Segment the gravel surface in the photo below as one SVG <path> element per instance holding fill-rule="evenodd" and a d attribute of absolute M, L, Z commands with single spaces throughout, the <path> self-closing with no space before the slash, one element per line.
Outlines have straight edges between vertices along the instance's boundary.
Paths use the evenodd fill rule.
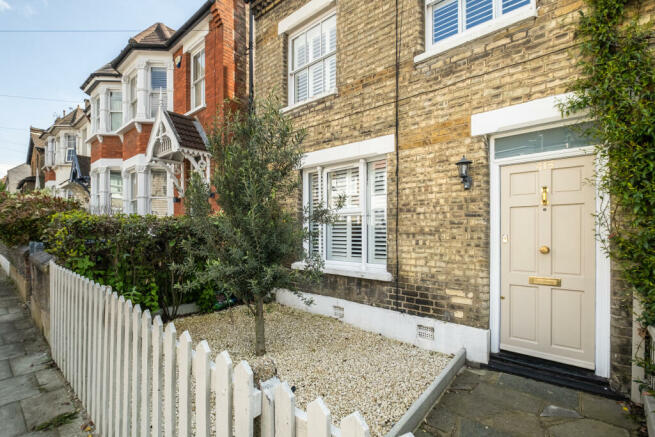
<path fill-rule="evenodd" d="M 333 318 L 315 315 L 276 304 L 268 304 L 265 313 L 267 353 L 263 360 L 254 356 L 254 317 L 242 306 L 216 313 L 182 318 L 174 321 L 179 334 L 188 329 L 195 345 L 202 340 L 207 340 L 214 354 L 227 349 L 235 365 L 246 359 L 256 371 L 259 362 L 273 360 L 280 379 L 295 387 L 297 406 L 305 410 L 308 403 L 320 396 L 331 411 L 333 423 L 338 426 L 341 419 L 354 411 L 360 411 L 370 428 L 372 436 L 382 436 L 389 430 L 436 377 L 448 363 L 450 356 L 425 350 L 358 329 Z"/>

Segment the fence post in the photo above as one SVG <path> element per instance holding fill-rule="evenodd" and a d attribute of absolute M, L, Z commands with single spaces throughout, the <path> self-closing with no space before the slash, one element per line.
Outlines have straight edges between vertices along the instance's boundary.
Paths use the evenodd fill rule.
<path fill-rule="evenodd" d="M 190 437 L 191 433 L 191 385 L 190 381 L 192 353 L 192 340 L 188 331 L 184 331 L 180 337 L 178 345 L 178 378 L 178 433 L 179 437 Z"/>
<path fill-rule="evenodd" d="M 124 307 L 123 321 L 124 327 L 124 338 L 122 362 L 123 366 L 121 390 L 122 394 L 121 408 L 122 416 L 122 424 L 121 437 L 127 437 L 130 435 L 131 411 L 130 399 L 131 389 L 131 372 L 133 371 L 132 360 L 132 332 L 131 334 L 133 305 L 130 300 L 126 300 Z"/>
<path fill-rule="evenodd" d="M 116 305 L 115 324 L 115 350 L 113 366 L 114 366 L 114 386 L 110 388 L 113 392 L 114 402 L 114 411 L 110 419 L 114 424 L 113 429 L 116 436 L 119 436 L 121 431 L 121 419 L 123 416 L 123 412 L 121 406 L 121 397 L 122 393 L 120 389 L 122 385 L 121 371 L 122 367 L 123 337 L 123 323 L 124 317 L 123 312 L 125 301 L 124 297 L 120 296 Z"/>
<path fill-rule="evenodd" d="M 253 437 L 254 431 L 254 419 L 261 414 L 261 392 L 254 388 L 253 377 L 253 373 L 249 365 L 246 361 L 242 361 L 234 370 L 234 403 L 235 431 L 235 435 L 241 437 Z"/>
<path fill-rule="evenodd" d="M 151 345 L 152 341 L 152 336 L 150 331 L 152 323 L 150 312 L 147 308 L 143 313 L 140 323 L 141 347 L 141 372 L 141 388 L 140 437 L 148 437 L 150 434 L 150 399 L 152 387 L 151 377 L 152 371 L 152 349 Z"/>
<path fill-rule="evenodd" d="M 164 409 L 163 413 L 164 417 L 164 431 L 166 437 L 175 437 L 175 416 L 176 398 L 175 394 L 176 366 L 176 330 L 173 323 L 169 323 L 166 328 L 164 335 L 163 349 L 164 351 Z"/>
<path fill-rule="evenodd" d="M 109 422 L 112 410 L 112 399 L 110 394 L 112 382 L 110 378 L 111 370 L 112 351 L 111 347 L 112 335 L 113 332 L 111 324 L 113 312 L 112 304 L 114 299 L 110 288 L 104 288 L 103 293 L 104 308 L 103 341 L 102 384 L 103 382 L 102 399 L 102 408 L 103 408 L 101 432 L 106 433 L 110 437 Z"/>
<path fill-rule="evenodd" d="M 51 259 L 49 263 L 49 286 L 50 318 L 50 343 L 53 357 L 55 361 L 58 361 L 57 352 L 58 352 L 56 344 L 57 337 L 56 336 L 55 320 L 57 315 L 56 310 L 56 306 L 57 300 L 55 292 L 55 275 L 56 273 L 54 260 Z"/>
<path fill-rule="evenodd" d="M 290 389 L 287 382 L 283 382 L 275 388 L 275 437 L 295 437 L 296 432 L 295 417 L 295 412 L 296 408 L 295 403 L 295 395 Z"/>
<path fill-rule="evenodd" d="M 159 314 L 153 319 L 152 334 L 152 394 L 151 398 L 152 402 L 152 437 L 162 437 L 162 398 L 164 394 L 162 390 L 163 386 L 162 357 L 163 339 L 163 324 Z"/>
<path fill-rule="evenodd" d="M 329 410 L 325 405 L 321 398 L 318 398 L 307 405 L 308 430 L 308 436 L 315 437 L 331 437 L 331 415 Z"/>
<path fill-rule="evenodd" d="M 215 411 L 216 431 L 216 436 L 232 436 L 232 398 L 233 364 L 228 352 L 223 350 L 216 358 L 212 376 L 212 388 L 216 397 Z"/>
<path fill-rule="evenodd" d="M 355 412 L 342 419 L 340 426 L 341 430 L 341 437 L 370 437 L 370 431 L 368 425 L 367 425 L 359 412 Z"/>
<path fill-rule="evenodd" d="M 132 314 L 132 339 L 131 372 L 132 379 L 131 380 L 131 433 L 133 437 L 137 437 L 139 433 L 140 400 L 141 388 L 141 369 L 142 365 L 141 360 L 141 322 L 142 312 L 140 307 L 137 303 L 133 309 Z"/>
<path fill-rule="evenodd" d="M 261 437 L 275 437 L 275 388 L 281 383 L 277 377 L 274 377 L 262 383 L 261 384 L 262 399 L 261 410 L 261 434 L 260 432 Z"/>
<path fill-rule="evenodd" d="M 195 432 L 195 436 L 202 437 L 210 437 L 210 383 L 209 379 L 210 363 L 210 355 L 211 351 L 207 342 L 204 340 L 197 345 L 195 353 L 193 357 L 193 372 L 195 379 L 195 390 L 196 394 L 195 401 L 195 419 L 196 425 Z"/>

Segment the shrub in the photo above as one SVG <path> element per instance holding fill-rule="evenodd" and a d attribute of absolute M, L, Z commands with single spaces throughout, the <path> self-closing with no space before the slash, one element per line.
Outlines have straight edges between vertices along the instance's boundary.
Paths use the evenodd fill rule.
<path fill-rule="evenodd" d="M 0 238 L 6 245 L 11 246 L 25 245 L 32 241 L 40 241 L 44 230 L 48 224 L 52 215 L 59 212 L 78 210 L 80 206 L 76 201 L 57 198 L 42 192 L 12 194 L 5 192 L 0 192 Z"/>
<path fill-rule="evenodd" d="M 193 232 L 186 217 L 165 217 L 129 215 L 91 215 L 82 211 L 73 211 L 54 215 L 45 234 L 46 250 L 55 256 L 60 264 L 80 274 L 101 284 L 111 286 L 116 292 L 153 311 L 161 309 L 165 319 L 169 320 L 175 318 L 179 304 L 200 301 L 204 310 L 212 309 L 214 302 L 207 298 L 205 290 L 198 288 L 181 292 L 176 285 L 189 279 L 172 267 L 183 260 L 185 255 L 181 242 L 197 243 L 200 237 Z"/>

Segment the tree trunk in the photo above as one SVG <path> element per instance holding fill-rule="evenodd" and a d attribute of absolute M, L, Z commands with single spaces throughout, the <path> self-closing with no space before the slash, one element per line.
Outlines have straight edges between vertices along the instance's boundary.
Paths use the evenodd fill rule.
<path fill-rule="evenodd" d="M 265 342 L 265 334 L 263 298 L 262 296 L 255 296 L 255 303 L 256 307 L 255 310 L 256 336 L 255 351 L 257 356 L 261 356 L 266 353 Z"/>

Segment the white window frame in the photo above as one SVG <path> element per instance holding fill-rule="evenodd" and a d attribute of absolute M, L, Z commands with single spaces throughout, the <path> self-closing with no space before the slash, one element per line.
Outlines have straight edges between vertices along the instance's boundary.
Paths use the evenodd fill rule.
<path fill-rule="evenodd" d="M 320 180 L 321 204 L 326 205 L 328 194 L 328 174 L 335 171 L 357 167 L 359 171 L 359 207 L 343 209 L 336 214 L 345 216 L 362 214 L 362 254 L 361 261 L 327 260 L 327 245 L 328 225 L 324 224 L 320 225 L 319 252 L 324 262 L 324 273 L 384 281 L 392 281 L 392 276 L 387 270 L 387 263 L 368 263 L 369 252 L 368 248 L 369 244 L 368 225 L 370 218 L 368 191 L 368 163 L 377 161 L 388 160 L 384 154 L 372 157 L 364 158 L 358 160 L 329 165 L 324 167 L 320 166 L 311 167 L 303 169 L 303 203 L 307 209 L 310 203 L 309 193 L 311 175 L 317 172 L 321 175 Z M 293 268 L 303 268 L 305 264 L 301 262 L 293 264 Z M 305 242 L 305 251 L 310 251 L 309 242 Z M 387 242 L 389 236 L 387 227 Z M 305 223 L 306 228 L 310 223 Z"/>
<path fill-rule="evenodd" d="M 127 83 L 127 92 L 129 107 L 128 106 L 129 114 L 129 120 L 135 119 L 138 111 L 138 82 L 137 75 L 138 74 L 134 73 L 129 76 Z M 132 82 L 134 82 L 134 89 L 132 89 Z"/>
<path fill-rule="evenodd" d="M 191 111 L 195 110 L 205 106 L 206 83 L 205 79 L 206 73 L 206 56 L 205 47 L 203 46 L 192 52 L 190 57 L 191 61 L 191 73 L 190 77 L 191 89 Z M 195 65 L 195 59 L 198 55 L 202 54 L 204 58 L 205 70 L 203 76 L 195 80 L 194 81 Z M 195 96 L 196 86 L 202 85 L 203 89 L 200 102 L 195 102 Z"/>
<path fill-rule="evenodd" d="M 287 106 L 283 111 L 289 110 L 296 107 L 301 106 L 320 99 L 332 94 L 336 94 L 337 90 L 337 80 L 335 77 L 335 86 L 331 89 L 326 89 L 320 94 L 309 97 L 309 78 L 308 81 L 308 98 L 300 102 L 295 102 L 295 75 L 304 70 L 309 70 L 310 67 L 318 63 L 323 63 L 328 58 L 335 55 L 337 64 L 337 77 L 338 75 L 338 50 L 335 46 L 335 50 L 316 59 L 295 70 L 293 68 L 293 40 L 313 27 L 322 22 L 330 18 L 334 15 L 336 18 L 336 8 L 332 8 L 318 16 L 306 25 L 296 30 L 288 36 L 287 59 L 288 71 L 287 69 L 288 81 L 288 97 Z M 336 25 L 338 29 L 338 19 L 336 19 Z"/>
<path fill-rule="evenodd" d="M 464 28 L 466 19 L 465 12 L 465 0 L 454 0 L 458 2 L 458 14 L 459 24 L 458 33 L 435 43 L 432 42 L 432 9 L 440 4 L 449 3 L 453 0 L 426 0 L 424 9 L 425 27 L 425 52 L 419 55 L 414 58 L 415 63 L 421 62 L 433 56 L 457 46 L 497 31 L 501 29 L 528 18 L 537 16 L 536 0 L 531 0 L 529 4 L 520 7 L 503 15 L 502 12 L 502 0 L 493 0 L 493 18 L 490 20 L 469 29 Z"/>
<path fill-rule="evenodd" d="M 132 171 L 128 173 L 129 195 L 130 193 L 129 202 L 129 213 L 134 214 L 138 214 L 138 190 L 139 180 L 138 182 L 139 177 L 137 171 Z M 132 178 L 134 178 L 134 185 L 132 182 Z"/>
<path fill-rule="evenodd" d="M 169 84 L 167 67 L 162 64 L 155 64 L 153 65 L 149 65 L 148 70 L 148 108 L 147 115 L 148 119 L 152 119 L 156 118 L 156 112 L 154 115 L 152 106 L 153 96 L 157 96 L 158 99 L 160 95 L 160 89 L 164 96 L 164 103 L 167 107 L 168 96 L 167 96 Z M 152 89 L 152 69 L 164 69 L 166 76 L 166 88 L 160 88 L 156 90 Z"/>
<path fill-rule="evenodd" d="M 169 196 L 168 195 L 168 187 L 169 177 L 168 172 L 163 168 L 158 167 L 150 169 L 149 174 L 149 186 L 150 192 L 148 198 L 149 204 L 148 209 L 150 214 L 155 214 L 152 210 L 152 203 L 153 199 L 159 199 L 168 200 Z M 164 196 L 153 196 L 152 192 L 153 186 L 153 172 L 159 172 L 164 173 L 165 177 L 165 185 L 164 189 L 165 191 Z"/>
<path fill-rule="evenodd" d="M 114 212 L 118 210 L 122 212 L 123 208 L 123 202 L 125 197 L 125 193 L 124 180 L 120 169 L 111 169 L 107 172 L 108 174 L 108 182 L 109 201 L 108 210 Z M 121 190 L 120 195 L 114 196 L 112 189 L 112 174 L 118 174 L 119 178 L 121 182 Z M 114 208 L 113 203 L 114 198 L 120 201 L 120 207 Z"/>
<path fill-rule="evenodd" d="M 65 134 L 64 138 L 66 142 L 65 154 L 64 158 L 66 163 L 70 163 L 73 161 L 72 156 L 73 155 L 69 156 L 69 153 L 72 149 L 73 153 L 75 153 L 77 145 L 77 138 L 75 135 L 69 134 Z M 74 139 L 73 140 L 73 144 L 71 148 L 70 142 L 70 138 Z"/>
<path fill-rule="evenodd" d="M 113 89 L 108 91 L 107 97 L 108 107 L 108 117 L 107 124 L 109 132 L 114 132 L 120 129 L 123 123 L 123 95 L 122 90 Z M 116 94 L 116 93 L 120 94 L 120 100 L 119 100 L 121 108 L 120 111 L 112 111 L 111 100 L 112 94 Z M 119 125 L 116 129 L 112 129 L 112 114 L 120 114 L 120 121 Z"/>

